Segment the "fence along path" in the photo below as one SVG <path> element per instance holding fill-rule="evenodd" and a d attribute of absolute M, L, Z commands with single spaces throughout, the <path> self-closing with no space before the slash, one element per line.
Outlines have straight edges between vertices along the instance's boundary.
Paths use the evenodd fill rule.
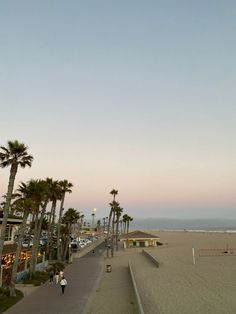
<path fill-rule="evenodd" d="M 219 256 L 236 256 L 236 248 L 228 248 L 216 249 L 210 248 L 207 248 L 203 249 L 198 249 L 198 256 L 201 257 Z"/>

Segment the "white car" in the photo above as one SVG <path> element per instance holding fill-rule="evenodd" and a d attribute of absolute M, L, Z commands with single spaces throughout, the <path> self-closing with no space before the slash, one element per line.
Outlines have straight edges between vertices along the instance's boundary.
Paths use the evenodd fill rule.
<path fill-rule="evenodd" d="M 79 244 L 82 248 L 83 245 L 83 247 L 87 245 L 86 241 L 83 239 L 82 238 L 79 242 Z"/>
<path fill-rule="evenodd" d="M 22 241 L 22 247 L 26 248 L 30 247 L 30 249 L 33 245 L 33 241 L 28 242 L 30 241 L 26 240 L 23 240 L 25 241 Z"/>

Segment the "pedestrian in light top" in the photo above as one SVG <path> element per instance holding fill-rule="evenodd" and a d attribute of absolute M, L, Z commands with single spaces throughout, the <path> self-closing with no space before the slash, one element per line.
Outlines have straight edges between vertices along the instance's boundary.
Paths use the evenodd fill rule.
<path fill-rule="evenodd" d="M 63 278 L 64 274 L 62 270 L 61 270 L 59 274 L 60 276 L 60 280 Z"/>
<path fill-rule="evenodd" d="M 65 288 L 67 285 L 67 281 L 64 276 L 63 276 L 60 282 L 62 293 L 63 294 L 64 294 Z"/>
<path fill-rule="evenodd" d="M 59 280 L 59 272 L 57 271 L 56 270 L 55 279 L 56 284 L 58 284 Z"/>

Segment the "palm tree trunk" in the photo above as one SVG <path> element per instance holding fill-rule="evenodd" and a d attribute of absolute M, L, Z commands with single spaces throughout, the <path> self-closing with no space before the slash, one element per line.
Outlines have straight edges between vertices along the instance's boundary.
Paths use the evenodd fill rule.
<path fill-rule="evenodd" d="M 48 221 L 47 236 L 46 252 L 47 259 L 48 257 L 49 259 L 49 255 L 50 241 L 50 234 L 52 219 L 53 206 L 53 202 L 52 201 L 51 208 Z"/>
<path fill-rule="evenodd" d="M 36 262 L 35 261 L 37 258 L 37 254 L 36 256 L 37 250 L 36 248 L 37 244 L 37 238 L 38 222 L 38 217 L 39 211 L 37 214 L 36 212 L 35 221 L 34 232 L 33 245 L 31 251 L 31 255 L 29 271 L 30 279 L 32 279 L 32 277 L 35 267 Z"/>
<path fill-rule="evenodd" d="M 12 297 L 16 297 L 15 287 L 17 271 L 19 262 L 19 259 L 21 251 L 22 245 L 22 241 L 24 236 L 24 232 L 26 227 L 28 215 L 29 214 L 28 210 L 25 210 L 23 216 L 23 220 L 20 229 L 17 248 L 14 262 L 12 268 L 11 280 L 10 287 L 10 296 Z"/>
<path fill-rule="evenodd" d="M 33 271 L 34 273 L 35 269 L 37 263 L 37 259 L 39 247 L 41 232 L 42 228 L 43 220 L 46 210 L 47 204 L 49 202 L 45 201 L 43 205 L 41 213 L 40 218 L 37 224 L 37 228 L 34 239 L 33 243 L 35 247 L 34 252 L 33 267 Z"/>
<path fill-rule="evenodd" d="M 109 245 L 108 245 L 110 233 L 110 229 L 112 214 L 113 212 L 112 207 L 109 214 L 109 216 L 107 230 L 107 259 L 109 256 Z"/>
<path fill-rule="evenodd" d="M 119 224 L 119 220 L 120 216 L 118 213 L 117 217 L 116 226 L 116 251 L 118 251 L 118 238 Z"/>
<path fill-rule="evenodd" d="M 70 240 L 70 226 L 68 226 L 68 235 L 66 237 L 64 252 L 63 257 L 63 261 L 67 261 L 66 260 L 68 253 L 69 246 Z"/>
<path fill-rule="evenodd" d="M 115 233 L 114 235 L 115 229 L 115 211 L 113 211 L 112 226 L 112 235 L 111 239 L 112 237 L 111 250 L 111 257 L 114 257 L 114 241 Z"/>
<path fill-rule="evenodd" d="M 53 256 L 53 235 L 54 225 L 55 219 L 56 203 L 58 201 L 54 200 L 52 206 L 52 219 L 50 229 L 50 233 L 49 250 L 49 260 L 52 260 Z"/>
<path fill-rule="evenodd" d="M 65 191 L 62 196 L 60 207 L 58 223 L 57 234 L 57 260 L 60 261 L 61 261 L 61 253 L 60 238 L 60 234 L 61 222 L 63 209 L 65 197 Z"/>
<path fill-rule="evenodd" d="M 6 200 L 3 210 L 3 218 L 1 227 L 0 244 L 0 265 L 1 267 L 1 262 L 3 250 L 4 245 L 5 235 L 7 224 L 8 217 L 10 206 L 11 199 L 13 191 L 16 174 L 17 172 L 18 164 L 13 163 L 10 170 L 10 174 L 7 193 Z"/>

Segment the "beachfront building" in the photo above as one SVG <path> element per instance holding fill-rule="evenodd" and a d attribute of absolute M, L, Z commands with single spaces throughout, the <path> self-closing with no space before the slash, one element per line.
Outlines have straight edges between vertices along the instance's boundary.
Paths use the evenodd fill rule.
<path fill-rule="evenodd" d="M 9 215 L 7 222 L 7 225 L 5 234 L 4 245 L 13 244 L 15 241 L 15 237 L 17 234 L 19 227 L 19 226 L 22 222 L 22 217 L 15 216 L 13 215 Z M 0 232 L 1 230 L 3 218 L 3 211 L 0 211 Z"/>
<path fill-rule="evenodd" d="M 153 247 L 157 246 L 160 242 L 159 243 L 160 238 L 159 237 L 152 234 L 147 233 L 142 231 L 137 230 L 126 234 L 122 235 L 120 239 L 124 244 L 124 248 L 135 247 Z"/>
<path fill-rule="evenodd" d="M 17 245 L 15 241 L 19 227 L 19 226 L 22 222 L 22 218 L 17 216 L 9 215 L 8 219 L 7 224 L 4 242 L 3 253 L 1 263 L 4 267 L 11 264 L 15 254 Z M 0 211 L 0 233 L 1 231 L 3 217 L 3 213 L 4 212 Z"/>

